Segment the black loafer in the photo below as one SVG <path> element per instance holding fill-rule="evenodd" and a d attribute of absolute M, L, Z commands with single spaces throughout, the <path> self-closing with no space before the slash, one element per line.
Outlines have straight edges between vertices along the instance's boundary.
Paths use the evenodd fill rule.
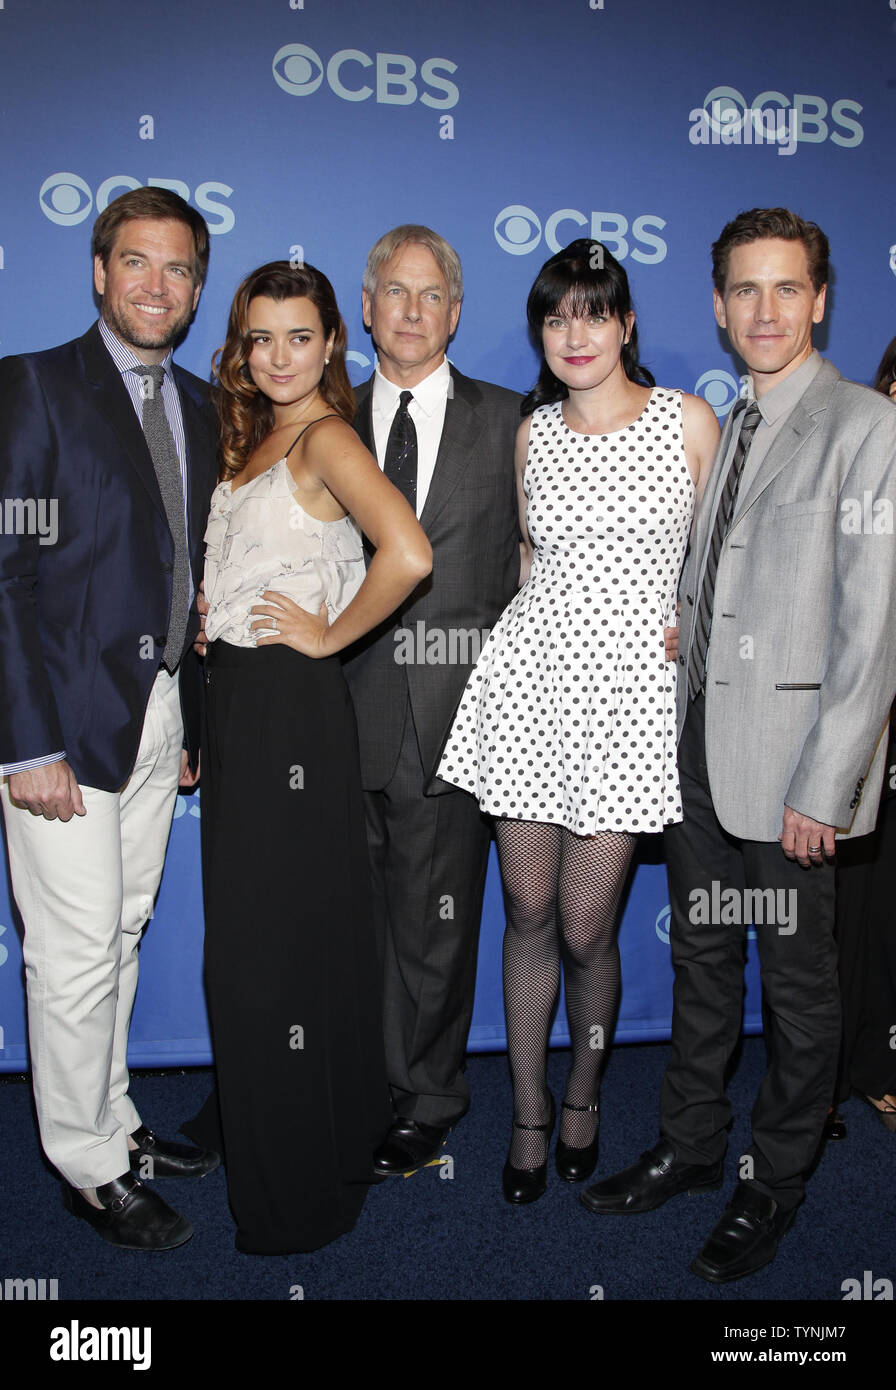
<path fill-rule="evenodd" d="M 374 1172 L 381 1175 L 399 1175 L 414 1172 L 437 1158 L 452 1126 L 441 1127 L 428 1125 L 409 1119 L 398 1117 L 393 1123 L 383 1143 L 374 1151 Z"/>
<path fill-rule="evenodd" d="M 203 1177 L 217 1168 L 221 1160 L 217 1153 L 177 1142 L 163 1140 L 145 1126 L 142 1126 L 129 1137 L 139 1146 L 129 1153 L 130 1170 L 145 1182 L 159 1178 L 172 1177 L 186 1178 L 193 1177 Z"/>
<path fill-rule="evenodd" d="M 153 1190 L 147 1188 L 129 1172 L 121 1177 L 98 1187 L 96 1193 L 103 1209 L 96 1208 L 84 1198 L 79 1189 L 63 1182 L 62 1193 L 64 1204 L 72 1214 L 87 1221 L 109 1243 L 123 1248 L 135 1250 L 170 1250 L 183 1244 L 193 1236 L 193 1228 L 189 1222 L 165 1203 Z"/>
<path fill-rule="evenodd" d="M 775 1200 L 751 1185 L 741 1182 L 701 1252 L 690 1265 L 692 1272 L 713 1283 L 729 1282 L 758 1271 L 774 1258 L 780 1240 L 793 1223 L 797 1208 L 781 1209 Z"/>
<path fill-rule="evenodd" d="M 672 1197 L 682 1192 L 697 1193 L 721 1188 L 723 1175 L 722 1159 L 713 1164 L 699 1165 L 684 1163 L 677 1159 L 674 1146 L 664 1139 L 655 1148 L 644 1153 L 637 1163 L 615 1175 L 592 1186 L 580 1194 L 580 1201 L 590 1211 L 601 1214 L 642 1213 L 659 1207 Z"/>

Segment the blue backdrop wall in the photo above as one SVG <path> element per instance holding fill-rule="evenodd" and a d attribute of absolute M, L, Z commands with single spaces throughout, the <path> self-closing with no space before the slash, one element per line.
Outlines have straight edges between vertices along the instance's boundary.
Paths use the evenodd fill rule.
<path fill-rule="evenodd" d="M 701 393 L 723 418 L 737 396 L 740 369 L 713 323 L 708 248 L 724 223 L 743 207 L 784 204 L 819 222 L 831 238 L 835 271 L 819 345 L 849 377 L 866 382 L 896 327 L 896 217 L 891 150 L 896 111 L 896 0 L 751 0 L 750 6 L 720 6 L 713 0 L 489 0 L 161 0 L 139 13 L 119 1 L 0 0 L 0 172 L 0 352 L 40 349 L 81 334 L 95 316 L 88 242 L 93 219 L 118 192 L 147 183 L 173 187 L 203 212 L 213 233 L 210 277 L 179 361 L 206 376 L 237 281 L 261 261 L 301 254 L 331 276 L 348 325 L 354 382 L 370 373 L 373 353 L 360 316 L 360 276 L 369 246 L 386 229 L 405 220 L 431 224 L 455 245 L 463 258 L 467 296 L 450 356 L 468 374 L 525 390 L 534 379 L 535 359 L 524 332 L 524 299 L 542 260 L 578 235 L 599 237 L 625 264 L 634 288 L 644 359 L 660 383 Z M 201 986 L 200 795 L 179 799 L 161 895 L 142 949 L 141 986 L 131 1037 L 133 1063 L 206 1062 L 210 1055 Z M 660 841 L 646 838 L 620 929 L 624 990 L 619 1039 L 666 1037 L 671 1009 L 667 896 Z M 26 1065 L 22 961 L 13 914 L 0 873 L 0 1070 Z M 484 917 L 472 1047 L 504 1046 L 500 985 L 501 889 L 493 862 Z M 748 1030 L 759 1028 L 758 977 L 750 960 L 745 1011 Z M 562 1011 L 554 1039 L 566 1038 Z"/>

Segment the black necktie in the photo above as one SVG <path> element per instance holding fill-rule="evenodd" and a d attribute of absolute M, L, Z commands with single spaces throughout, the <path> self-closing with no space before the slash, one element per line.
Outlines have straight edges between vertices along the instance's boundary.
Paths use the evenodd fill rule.
<path fill-rule="evenodd" d="M 186 533 L 183 482 L 179 459 L 162 400 L 162 386 L 165 370 L 160 364 L 134 368 L 143 381 L 142 425 L 152 460 L 175 550 L 171 605 L 166 643 L 160 661 L 173 674 L 181 658 L 186 633 L 190 601 L 189 556 Z"/>
<path fill-rule="evenodd" d="M 418 453 L 416 428 L 409 412 L 409 404 L 413 398 L 412 391 L 401 391 L 399 402 L 388 437 L 384 465 L 384 474 L 407 499 L 412 509 L 416 512 L 417 468 Z"/>
<path fill-rule="evenodd" d="M 715 582 L 721 550 L 733 517 L 742 472 L 754 433 L 761 419 L 759 408 L 755 401 L 748 404 L 740 401 L 735 408 L 743 413 L 739 435 L 717 510 L 705 568 L 703 583 L 695 620 L 688 669 L 688 687 L 692 699 L 705 688 L 706 660 L 711 631 Z"/>

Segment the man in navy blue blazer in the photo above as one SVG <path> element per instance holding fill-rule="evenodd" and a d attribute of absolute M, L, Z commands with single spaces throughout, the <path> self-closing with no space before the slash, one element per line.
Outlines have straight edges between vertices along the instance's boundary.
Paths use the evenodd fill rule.
<path fill-rule="evenodd" d="M 160 881 L 178 785 L 197 780 L 201 671 L 191 647 L 198 625 L 194 602 L 201 578 L 203 536 L 215 477 L 216 426 L 206 384 L 172 363 L 172 346 L 186 331 L 198 302 L 208 263 L 209 231 L 200 214 L 166 189 L 139 188 L 120 196 L 100 215 L 93 230 L 94 282 L 102 303 L 100 320 L 81 338 L 57 348 L 0 361 L 0 683 L 0 789 L 14 894 L 22 916 L 32 1074 L 42 1145 L 62 1176 L 65 1204 L 111 1243 L 135 1249 L 170 1249 L 189 1239 L 193 1228 L 142 1180 L 162 1176 L 201 1176 L 217 1165 L 218 1156 L 162 1139 L 144 1126 L 128 1094 L 127 1037 L 137 982 L 138 948 Z"/>

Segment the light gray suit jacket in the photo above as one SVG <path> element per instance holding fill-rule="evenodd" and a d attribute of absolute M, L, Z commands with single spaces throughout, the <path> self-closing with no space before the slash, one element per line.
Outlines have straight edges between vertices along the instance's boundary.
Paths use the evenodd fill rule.
<path fill-rule="evenodd" d="M 885 761 L 887 716 L 896 688 L 896 541 L 892 530 L 896 500 L 896 407 L 880 394 L 845 380 L 826 360 L 780 431 L 742 499 L 722 549 L 716 579 L 706 685 L 706 756 L 715 811 L 724 829 L 738 838 L 772 842 L 779 837 L 785 805 L 854 837 L 871 831 L 875 821 Z M 687 704 L 687 668 L 696 611 L 732 426 L 729 416 L 700 509 L 682 577 L 678 689 L 678 728 L 680 737 Z"/>

